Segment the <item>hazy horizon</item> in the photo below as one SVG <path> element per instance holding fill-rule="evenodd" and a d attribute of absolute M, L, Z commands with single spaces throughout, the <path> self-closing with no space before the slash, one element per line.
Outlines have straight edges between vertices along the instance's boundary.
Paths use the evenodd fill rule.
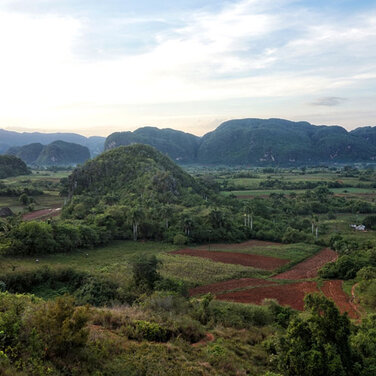
<path fill-rule="evenodd" d="M 168 0 L 157 4 L 144 0 L 138 2 L 51 0 L 0 0 L 0 102 L 0 128 L 13 131 L 72 132 L 88 136 L 106 136 L 113 132 L 132 130 L 145 126 L 176 129 L 201 136 L 214 129 L 223 121 L 238 118 L 282 118 L 295 121 L 307 121 L 316 125 L 339 125 L 349 130 L 359 127 L 376 125 L 376 7 L 373 1 L 342 0 L 336 1 L 278 0 L 242 0 L 219 3 L 212 0 L 183 0 L 178 3 Z"/>

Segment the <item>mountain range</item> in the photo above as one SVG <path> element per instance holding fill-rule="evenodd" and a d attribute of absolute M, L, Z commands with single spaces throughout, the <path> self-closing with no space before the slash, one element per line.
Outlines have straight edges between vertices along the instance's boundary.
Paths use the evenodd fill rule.
<path fill-rule="evenodd" d="M 152 127 L 144 127 L 132 132 L 117 132 L 108 136 L 105 143 L 105 151 L 121 145 L 129 145 L 135 143 L 142 143 L 151 145 L 178 162 L 187 163 L 234 165 L 294 165 L 324 163 L 344 163 L 363 162 L 376 163 L 376 127 L 362 127 L 349 132 L 345 128 L 338 126 L 318 126 L 305 122 L 295 122 L 282 119 L 262 119 L 251 118 L 226 121 L 213 131 L 208 133 L 201 137 L 171 129 L 160 129 Z"/>
<path fill-rule="evenodd" d="M 36 166 L 67 166 L 81 164 L 90 158 L 90 154 L 89 149 L 85 146 L 70 142 L 60 141 L 55 141 L 47 145 L 43 145 L 40 143 L 34 143 L 22 146 L 15 146 L 8 149 L 7 154 L 16 156 L 24 161 L 27 165 Z"/>
<path fill-rule="evenodd" d="M 58 140 L 82 145 L 88 147 L 89 150 L 92 157 L 98 155 L 102 152 L 104 147 L 105 137 L 95 136 L 87 137 L 74 133 L 51 133 L 29 132 L 22 132 L 22 133 L 0 129 L 0 154 L 5 154 L 10 147 L 17 146 L 21 146 L 34 143 L 39 143 L 43 145 L 46 145 Z"/>
<path fill-rule="evenodd" d="M 338 163 L 376 163 L 376 127 L 361 127 L 351 131 L 339 126 L 314 125 L 304 121 L 296 122 L 275 118 L 267 119 L 248 118 L 227 121 L 221 124 L 213 131 L 208 133 L 201 137 L 173 129 L 161 129 L 149 126 L 140 128 L 132 132 L 114 132 L 106 138 L 94 136 L 89 138 L 73 133 L 22 133 L 0 130 L 0 153 L 4 153 L 12 146 L 19 146 L 32 143 L 37 143 L 45 145 L 57 140 L 76 143 L 88 147 L 92 157 L 99 155 L 102 151 L 138 143 L 150 145 L 179 163 L 221 165 L 276 165 L 281 166 L 323 163 L 327 164 Z M 33 145 L 35 152 L 42 147 Z"/>

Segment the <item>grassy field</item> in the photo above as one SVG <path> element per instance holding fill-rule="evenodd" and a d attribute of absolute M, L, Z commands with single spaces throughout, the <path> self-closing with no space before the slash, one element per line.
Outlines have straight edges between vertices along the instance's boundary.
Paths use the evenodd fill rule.
<path fill-rule="evenodd" d="M 180 279 L 192 286 L 211 283 L 234 278 L 267 276 L 271 273 L 244 266 L 220 263 L 216 263 L 202 258 L 188 256 L 172 255 L 167 253 L 180 248 L 174 245 L 156 242 L 115 241 L 109 245 L 91 250 L 79 251 L 68 253 L 19 258 L 0 257 L 0 264 L 2 272 L 23 271 L 31 270 L 46 266 L 53 268 L 66 267 L 81 271 L 104 275 L 121 283 L 129 281 L 131 277 L 131 270 L 130 261 L 138 254 L 155 254 L 161 262 L 160 272 L 163 277 Z"/>
<path fill-rule="evenodd" d="M 291 193 L 300 194 L 304 194 L 306 191 L 306 189 L 298 190 L 271 189 L 270 189 L 246 189 L 248 190 L 226 191 L 222 191 L 221 193 L 226 196 L 233 194 L 233 195 L 238 196 L 250 196 L 254 197 L 263 196 L 268 196 L 273 193 L 286 195 L 291 195 Z M 329 190 L 335 194 L 345 195 L 348 196 L 365 195 L 369 195 L 376 198 L 376 189 L 372 188 L 361 188 L 350 187 L 346 188 L 333 188 Z"/>

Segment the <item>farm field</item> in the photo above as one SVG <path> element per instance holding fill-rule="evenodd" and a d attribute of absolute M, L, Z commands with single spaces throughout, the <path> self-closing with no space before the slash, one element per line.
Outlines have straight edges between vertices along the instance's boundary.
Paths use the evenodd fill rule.
<path fill-rule="evenodd" d="M 360 317 L 360 312 L 349 296 L 342 289 L 343 281 L 325 281 L 321 284 L 312 279 L 317 277 L 318 270 L 324 265 L 329 262 L 335 261 L 338 257 L 337 253 L 329 249 L 322 249 L 321 251 L 292 267 L 291 269 L 277 275 L 265 278 L 248 278 L 234 279 L 193 288 L 189 291 L 191 296 L 211 293 L 216 295 L 217 300 L 253 304 L 262 304 L 265 299 L 273 299 L 277 300 L 279 304 L 289 306 L 298 310 L 303 310 L 304 306 L 303 300 L 305 295 L 310 292 L 322 292 L 328 297 L 334 300 L 341 312 L 347 312 L 352 319 L 356 319 Z M 224 244 L 212 245 L 216 248 L 222 248 L 222 250 L 216 252 L 223 252 Z M 233 245 L 233 249 L 247 246 L 244 244 Z M 185 254 L 185 252 L 178 251 L 174 254 Z M 206 251 L 197 249 L 196 253 Z M 308 280 L 308 281 L 294 282 L 298 280 Z M 228 250 L 232 245 L 226 245 Z M 261 243 L 256 243 L 259 248 Z"/>
<path fill-rule="evenodd" d="M 269 270 L 273 270 L 277 268 L 287 264 L 290 260 L 281 259 L 273 257 L 268 256 L 254 255 L 242 253 L 219 251 L 211 251 L 188 249 L 184 249 L 177 251 L 173 252 L 173 254 L 191 256 L 210 259 L 215 262 L 220 262 L 222 263 L 249 266 L 260 269 Z"/>

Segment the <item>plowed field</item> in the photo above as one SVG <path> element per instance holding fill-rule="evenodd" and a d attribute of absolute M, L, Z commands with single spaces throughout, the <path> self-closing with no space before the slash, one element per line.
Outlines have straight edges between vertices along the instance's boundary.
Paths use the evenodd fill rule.
<path fill-rule="evenodd" d="M 274 277 L 276 279 L 296 280 L 303 279 L 312 278 L 316 277 L 320 268 L 329 262 L 335 261 L 338 257 L 336 252 L 328 248 L 322 250 L 312 257 L 296 265 L 291 269 Z"/>
<path fill-rule="evenodd" d="M 245 249 L 253 247 L 277 246 L 282 244 L 278 243 L 259 240 L 248 240 L 248 241 L 240 243 L 236 243 L 228 244 L 227 243 L 211 244 L 211 247 L 215 249 Z M 204 245 L 196 248 L 196 249 L 207 250 L 208 250 L 209 245 Z"/>
<path fill-rule="evenodd" d="M 253 288 L 246 290 L 222 294 L 217 295 L 217 299 L 242 303 L 246 303 L 261 304 L 264 299 L 275 299 L 282 305 L 291 307 L 298 310 L 303 310 L 304 306 L 304 302 L 303 301 L 305 294 L 312 292 L 318 292 L 317 282 L 312 281 L 307 282 L 303 282 L 272 286 L 266 286 Z"/>
<path fill-rule="evenodd" d="M 269 270 L 273 270 L 288 263 L 289 260 L 266 256 L 256 255 L 250 255 L 241 253 L 208 251 L 195 249 L 184 249 L 177 251 L 171 252 L 172 254 L 185 255 L 207 258 L 213 261 L 218 262 L 241 265 L 245 266 L 249 266 L 260 269 Z"/>
<path fill-rule="evenodd" d="M 323 286 L 321 288 L 322 292 L 329 298 L 333 299 L 339 309 L 342 313 L 347 312 L 350 318 L 356 319 L 360 317 L 360 315 L 355 304 L 351 300 L 347 294 L 343 291 L 342 287 L 343 281 L 339 280 L 332 280 L 330 281 L 325 281 Z"/>
<path fill-rule="evenodd" d="M 255 286 L 273 285 L 277 282 L 269 281 L 264 279 L 250 278 L 240 278 L 242 279 L 230 280 L 211 284 L 190 289 L 189 292 L 191 296 L 209 293 L 215 293 L 243 288 Z"/>
<path fill-rule="evenodd" d="M 22 217 L 24 221 L 29 221 L 37 219 L 47 218 L 56 216 L 60 214 L 61 214 L 61 208 L 52 208 L 50 209 L 45 209 L 39 210 L 29 213 L 23 215 L 23 217 Z"/>

